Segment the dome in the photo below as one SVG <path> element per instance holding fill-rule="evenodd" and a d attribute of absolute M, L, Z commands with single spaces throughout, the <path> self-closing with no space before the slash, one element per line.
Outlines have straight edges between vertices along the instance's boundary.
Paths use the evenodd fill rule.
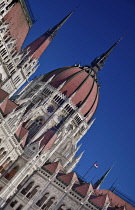
<path fill-rule="evenodd" d="M 97 72 L 93 69 L 88 66 L 81 67 L 77 66 L 67 66 L 69 67 L 64 67 L 53 71 L 44 76 L 43 81 L 45 82 L 49 79 L 54 75 L 55 75 L 50 84 L 54 87 L 57 88 L 62 84 L 64 83 L 63 87 L 60 90 L 60 92 L 69 98 L 73 95 L 71 99 L 72 103 L 77 107 L 81 109 L 80 110 L 81 114 L 85 117 L 87 117 L 88 122 L 94 113 L 97 107 L 99 94 L 98 93 L 97 74 Z"/>

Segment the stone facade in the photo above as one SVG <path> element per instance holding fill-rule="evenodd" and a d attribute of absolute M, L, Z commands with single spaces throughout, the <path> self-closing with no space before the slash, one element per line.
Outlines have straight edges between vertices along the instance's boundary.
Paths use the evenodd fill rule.
<path fill-rule="evenodd" d="M 110 191 L 105 192 L 98 189 L 111 169 L 109 169 L 94 185 L 85 182 L 72 171 L 81 158 L 83 153 L 76 157 L 76 153 L 79 149 L 81 145 L 77 146 L 80 140 L 90 128 L 94 121 L 92 119 L 97 107 L 99 95 L 98 72 L 103 66 L 110 53 L 119 41 L 114 44 L 110 49 L 92 62 L 90 66 L 70 66 L 57 69 L 47 74 L 36 78 L 25 86 L 16 95 L 12 96 L 29 78 L 35 71 L 38 66 L 38 59 L 52 40 L 59 29 L 65 23 L 72 13 L 67 16 L 54 27 L 37 39 L 24 49 L 20 49 L 29 29 L 31 23 L 27 8 L 23 0 L 16 1 L 1 1 L 0 6 L 1 13 L 0 24 L 0 81 L 1 85 L 0 94 L 0 205 L 1 209 L 28 210 L 26 209 L 75 210 L 91 209 L 93 210 L 100 209 L 107 210 L 122 209 L 133 210 L 133 207 Z M 18 43 L 18 34 L 13 33 L 16 26 L 16 21 L 22 21 L 23 18 L 22 31 L 24 28 L 24 34 Z M 17 20 L 13 13 L 14 9 L 17 13 L 18 17 L 22 17 Z M 10 17 L 11 22 L 7 21 Z M 17 28 L 18 32 L 21 29 Z"/>

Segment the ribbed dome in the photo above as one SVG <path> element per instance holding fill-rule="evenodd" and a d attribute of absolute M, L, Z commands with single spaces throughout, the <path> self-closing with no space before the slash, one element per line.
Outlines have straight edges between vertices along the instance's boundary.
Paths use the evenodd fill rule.
<path fill-rule="evenodd" d="M 85 116 L 87 116 L 91 113 L 93 113 L 90 117 L 91 118 L 94 113 L 96 109 L 98 102 L 98 91 L 97 76 L 96 72 L 89 67 L 85 66 L 87 67 L 69 66 L 71 67 L 64 67 L 53 71 L 49 73 L 44 77 L 43 81 L 46 81 L 54 75 L 55 75 L 52 81 L 51 80 L 51 85 L 56 88 L 58 88 L 64 81 L 65 83 L 63 87 L 62 87 L 60 91 L 69 98 L 73 93 L 74 95 L 71 99 L 74 105 L 81 108 L 80 109 L 81 113 Z"/>

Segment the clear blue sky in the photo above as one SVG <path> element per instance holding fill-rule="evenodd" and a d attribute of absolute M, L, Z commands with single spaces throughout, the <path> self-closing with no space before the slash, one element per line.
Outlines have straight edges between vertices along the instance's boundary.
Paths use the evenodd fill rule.
<path fill-rule="evenodd" d="M 83 157 L 79 164 L 77 171 L 82 176 L 94 162 L 97 161 L 99 165 L 99 169 L 92 169 L 86 178 L 90 181 L 92 178 L 94 182 L 115 162 L 116 162 L 115 166 L 102 186 L 102 188 L 109 188 L 113 182 L 117 179 L 116 184 L 119 184 L 118 189 L 134 199 L 135 197 L 135 134 L 135 0 L 51 0 L 47 1 L 39 0 L 29 0 L 32 10 L 37 21 L 32 27 L 24 46 L 25 46 L 42 34 L 49 28 L 53 26 L 57 23 L 71 11 L 78 7 L 74 13 L 67 22 L 61 29 L 56 37 L 43 55 L 40 60 L 40 66 L 35 75 L 43 74 L 60 67 L 79 63 L 82 65 L 89 64 L 97 56 L 106 51 L 124 32 L 125 36 L 110 56 L 105 66 L 99 74 L 101 84 L 99 105 L 95 115 L 96 121 L 89 131 L 81 141 L 83 144 L 80 151 L 85 150 Z"/>

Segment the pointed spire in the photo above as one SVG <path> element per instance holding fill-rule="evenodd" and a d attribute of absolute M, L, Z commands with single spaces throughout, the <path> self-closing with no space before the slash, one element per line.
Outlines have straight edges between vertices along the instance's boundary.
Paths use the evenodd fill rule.
<path fill-rule="evenodd" d="M 46 49 L 53 39 L 58 31 L 68 19 L 72 14 L 74 12 L 72 12 L 68 14 L 65 18 L 52 28 L 50 29 L 34 41 L 29 45 L 27 46 L 25 50 L 29 49 L 29 53 L 28 56 L 32 56 L 32 59 L 39 59 L 40 57 Z"/>
<path fill-rule="evenodd" d="M 91 63 L 91 67 L 97 71 L 101 70 L 103 66 L 104 66 L 107 59 L 110 54 L 122 39 L 123 37 L 123 36 L 108 49 L 110 50 L 108 50 L 99 57 L 95 58 Z"/>
<path fill-rule="evenodd" d="M 112 169 L 114 165 L 113 163 L 113 166 L 109 168 L 103 176 L 93 185 L 93 189 L 99 189 L 102 184 L 107 176 L 110 172 Z"/>
<path fill-rule="evenodd" d="M 73 11 L 71 12 L 61 21 L 52 28 L 50 28 L 47 32 L 49 35 L 54 36 L 52 38 L 55 36 L 58 31 L 69 18 L 73 13 Z"/>

